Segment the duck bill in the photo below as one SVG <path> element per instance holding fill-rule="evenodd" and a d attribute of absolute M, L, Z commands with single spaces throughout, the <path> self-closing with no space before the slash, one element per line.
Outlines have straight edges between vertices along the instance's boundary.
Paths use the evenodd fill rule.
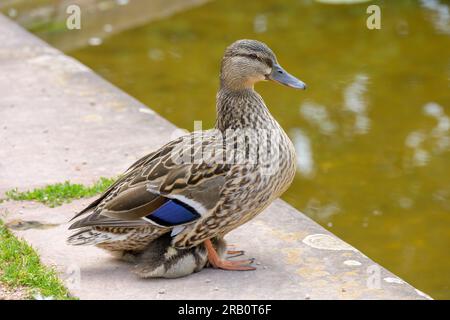
<path fill-rule="evenodd" d="M 268 79 L 272 80 L 284 85 L 288 86 L 292 88 L 304 90 L 306 89 L 306 84 L 300 80 L 293 76 L 283 69 L 280 65 L 276 64 L 275 64 L 272 69 L 271 73 L 268 77 Z"/>

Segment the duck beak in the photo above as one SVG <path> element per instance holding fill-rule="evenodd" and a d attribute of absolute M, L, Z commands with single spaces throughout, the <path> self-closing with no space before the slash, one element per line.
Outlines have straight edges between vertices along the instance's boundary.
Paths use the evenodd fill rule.
<path fill-rule="evenodd" d="M 280 65 L 276 64 L 274 64 L 271 74 L 268 77 L 268 79 L 272 80 L 287 86 L 297 89 L 305 90 L 307 86 L 306 85 L 305 83 L 293 76 L 283 69 Z"/>

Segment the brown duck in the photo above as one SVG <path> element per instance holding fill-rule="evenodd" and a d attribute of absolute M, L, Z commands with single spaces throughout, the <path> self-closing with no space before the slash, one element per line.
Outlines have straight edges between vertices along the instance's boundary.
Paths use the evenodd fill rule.
<path fill-rule="evenodd" d="M 67 241 L 74 245 L 95 245 L 118 255 L 123 259 L 136 263 L 136 273 L 143 277 L 181 277 L 200 270 L 209 263 L 212 267 L 230 270 L 254 270 L 251 260 L 231 260 L 222 258 L 225 253 L 239 255 L 242 251 L 226 250 L 223 238 L 227 233 L 255 217 L 288 188 L 294 178 L 296 158 L 293 146 L 287 135 L 270 113 L 262 98 L 254 89 L 254 84 L 260 81 L 271 80 L 296 89 L 305 89 L 306 85 L 282 69 L 272 51 L 265 43 L 254 40 L 239 40 L 230 45 L 226 50 L 222 61 L 220 77 L 220 88 L 217 94 L 217 117 L 215 129 L 195 132 L 170 142 L 156 151 L 138 160 L 102 195 L 74 217 L 75 221 L 69 229 L 78 229 Z"/>

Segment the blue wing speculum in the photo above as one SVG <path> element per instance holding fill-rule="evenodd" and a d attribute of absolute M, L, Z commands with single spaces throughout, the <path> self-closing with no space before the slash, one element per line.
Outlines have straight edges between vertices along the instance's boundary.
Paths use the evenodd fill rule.
<path fill-rule="evenodd" d="M 159 225 L 167 227 L 171 227 L 191 222 L 198 219 L 201 215 L 192 208 L 185 204 L 179 201 L 174 199 L 170 199 L 163 204 L 157 209 L 152 212 L 151 214 L 147 215 L 144 219 L 150 222 L 153 222 Z"/>

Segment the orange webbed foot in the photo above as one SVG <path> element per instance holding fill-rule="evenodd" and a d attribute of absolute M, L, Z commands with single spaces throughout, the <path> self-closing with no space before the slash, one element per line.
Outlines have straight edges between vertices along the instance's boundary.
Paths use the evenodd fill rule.
<path fill-rule="evenodd" d="M 256 270 L 256 268 L 250 265 L 254 262 L 254 259 L 238 260 L 224 260 L 220 258 L 209 239 L 205 241 L 205 246 L 207 250 L 208 254 L 208 260 L 213 267 L 226 270 L 245 271 Z M 232 257 L 240 256 L 244 254 L 244 252 L 240 250 L 228 250 L 227 253 L 233 255 Z"/>

